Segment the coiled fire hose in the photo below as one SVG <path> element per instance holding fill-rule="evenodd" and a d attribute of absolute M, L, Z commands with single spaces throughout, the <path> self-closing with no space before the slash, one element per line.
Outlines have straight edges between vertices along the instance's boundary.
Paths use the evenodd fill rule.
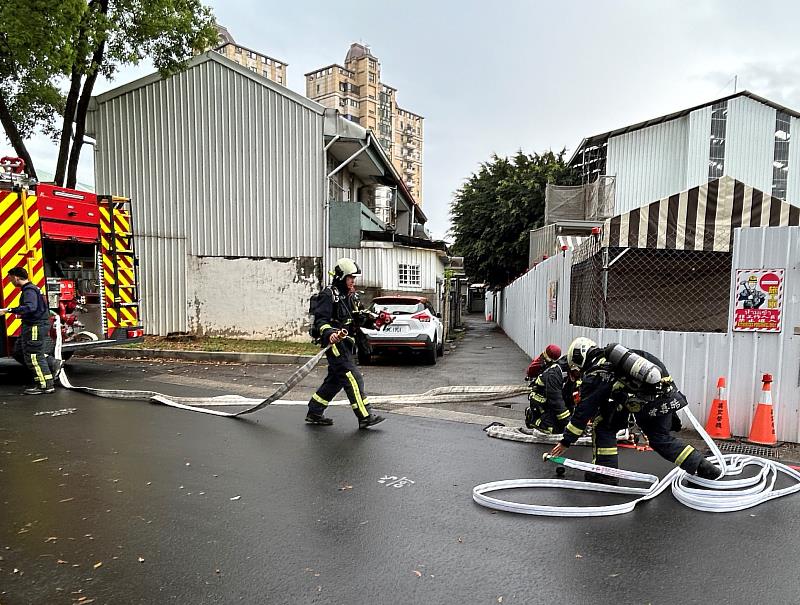
<path fill-rule="evenodd" d="M 545 454 L 545 459 L 563 466 L 648 484 L 647 487 L 614 486 L 596 483 L 561 479 L 522 479 L 498 481 L 478 485 L 473 488 L 473 498 L 476 503 L 489 508 L 508 512 L 532 515 L 566 517 L 589 517 L 619 515 L 632 511 L 637 504 L 654 498 L 670 487 L 677 500 L 695 510 L 717 513 L 732 512 L 754 507 L 764 502 L 800 491 L 800 472 L 779 462 L 755 456 L 736 454 L 723 454 L 689 410 L 683 408 L 691 423 L 709 447 L 712 453 L 708 460 L 715 463 L 723 472 L 719 479 L 711 480 L 689 475 L 677 466 L 662 479 L 654 475 L 612 468 Z M 635 495 L 640 496 L 630 502 L 601 506 L 549 506 L 514 502 L 487 495 L 492 492 L 521 488 L 556 488 Z M 794 484 L 780 489 L 774 489 L 780 473 L 794 480 Z M 727 479 L 740 476 L 748 466 L 761 467 L 754 477 Z"/>
<path fill-rule="evenodd" d="M 237 395 L 225 395 L 213 397 L 178 397 L 145 390 L 102 389 L 91 387 L 73 385 L 64 370 L 58 376 L 63 387 L 104 398 L 151 401 L 179 409 L 226 417 L 237 417 L 256 412 L 269 405 L 307 405 L 307 401 L 288 401 L 280 399 L 307 376 L 321 360 L 331 345 L 328 345 L 310 359 L 290 376 L 282 385 L 266 398 L 248 398 Z M 420 394 L 408 394 L 370 397 L 370 403 L 377 404 L 396 403 L 414 405 L 456 402 L 502 400 L 528 392 L 527 386 L 500 386 L 455 386 L 435 388 Z M 56 337 L 55 357 L 62 359 L 62 341 L 59 317 L 55 318 Z M 235 412 L 227 412 L 211 408 L 224 406 L 243 408 Z M 331 405 L 350 405 L 344 402 L 331 402 Z"/>

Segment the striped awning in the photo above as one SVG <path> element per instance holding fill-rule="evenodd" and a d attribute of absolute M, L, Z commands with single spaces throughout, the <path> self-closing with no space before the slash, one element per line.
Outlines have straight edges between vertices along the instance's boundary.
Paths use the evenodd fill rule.
<path fill-rule="evenodd" d="M 602 243 L 604 247 L 654 248 L 664 249 L 718 251 L 730 251 L 732 247 L 734 230 L 739 227 L 800 226 L 800 208 L 764 193 L 728 176 L 724 176 L 702 185 L 665 198 L 605 221 L 603 228 Z"/>
<path fill-rule="evenodd" d="M 582 244 L 587 238 L 586 236 L 577 236 L 561 235 L 557 237 L 558 241 L 558 247 L 560 251 L 565 247 L 570 250 L 573 250 Z"/>

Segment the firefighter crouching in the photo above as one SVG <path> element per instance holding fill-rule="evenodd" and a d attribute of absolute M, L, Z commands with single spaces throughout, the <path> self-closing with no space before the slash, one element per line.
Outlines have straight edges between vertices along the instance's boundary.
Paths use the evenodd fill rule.
<path fill-rule="evenodd" d="M 658 358 L 644 351 L 630 350 L 618 344 L 610 344 L 604 348 L 598 347 L 594 341 L 583 337 L 575 339 L 568 349 L 567 360 L 571 368 L 581 369 L 580 399 L 559 443 L 551 450 L 551 455 L 559 456 L 582 435 L 589 421 L 593 422 L 593 463 L 618 469 L 617 431 L 626 427 L 629 413 L 633 414 L 639 427 L 648 438 L 650 446 L 661 456 L 691 474 L 710 479 L 717 479 L 721 474 L 721 470 L 708 461 L 692 445 L 687 445 L 670 433 L 674 413 L 688 404 L 686 398 L 677 388 L 664 365 Z M 618 485 L 619 479 L 587 471 L 586 481 Z"/>
<path fill-rule="evenodd" d="M 535 379 L 548 367 L 559 358 L 561 357 L 561 348 L 557 345 L 553 344 L 549 344 L 543 352 L 532 361 L 526 371 L 525 380 L 530 381 Z"/>
<path fill-rule="evenodd" d="M 48 354 L 50 322 L 48 305 L 43 293 L 28 279 L 29 275 L 25 267 L 14 267 L 8 271 L 9 280 L 16 287 L 22 290 L 19 306 L 0 310 L 0 317 L 8 313 L 19 315 L 22 322 L 22 329 L 18 341 L 25 364 L 32 373 L 35 384 L 22 392 L 27 395 L 45 394 L 54 392 L 54 378 L 58 376 L 63 362 Z"/>
<path fill-rule="evenodd" d="M 550 435 L 562 433 L 567 425 L 575 405 L 574 394 L 579 387 L 579 372 L 570 368 L 566 357 L 561 357 L 553 362 L 538 376 L 531 382 L 531 392 L 529 396 L 529 406 L 525 411 L 525 423 L 528 428 Z"/>
<path fill-rule="evenodd" d="M 314 305 L 312 335 L 318 338 L 323 346 L 331 345 L 327 352 L 328 372 L 323 383 L 311 397 L 305 421 L 314 425 L 330 426 L 334 421 L 324 415 L 328 404 L 340 390 L 344 389 L 361 429 L 371 427 L 386 419 L 382 416 L 372 413 L 364 387 L 363 377 L 355 363 L 356 343 L 355 335 L 360 327 L 379 327 L 384 323 L 391 323 L 391 317 L 374 315 L 366 312 L 360 305 L 355 289 L 355 278 L 360 275 L 360 269 L 352 259 L 340 258 L 334 267 L 332 283 L 320 292 Z"/>

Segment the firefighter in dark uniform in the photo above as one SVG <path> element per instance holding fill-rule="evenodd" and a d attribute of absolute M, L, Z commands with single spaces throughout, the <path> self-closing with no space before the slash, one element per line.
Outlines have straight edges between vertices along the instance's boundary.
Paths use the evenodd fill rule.
<path fill-rule="evenodd" d="M 314 331 L 323 346 L 331 345 L 326 354 L 328 365 L 328 373 L 323 383 L 311 397 L 305 421 L 311 424 L 327 426 L 333 424 L 333 420 L 323 415 L 329 403 L 340 390 L 344 389 L 359 424 L 359 428 L 367 428 L 382 422 L 385 418 L 372 412 L 366 394 L 362 375 L 354 361 L 356 350 L 356 332 L 361 326 L 370 328 L 375 325 L 375 318 L 362 309 L 355 292 L 355 279 L 360 273 L 360 269 L 352 259 L 343 258 L 338 260 L 334 268 L 332 284 L 319 293 L 314 311 Z"/>
<path fill-rule="evenodd" d="M 22 323 L 21 335 L 18 340 L 24 362 L 33 375 L 35 384 L 24 390 L 24 394 L 31 395 L 45 394 L 54 392 L 54 376 L 57 376 L 63 362 L 46 353 L 50 340 L 48 334 L 50 328 L 48 304 L 43 294 L 29 279 L 29 275 L 25 267 L 14 267 L 7 272 L 11 283 L 22 290 L 19 306 L 0 310 L 0 317 L 8 312 L 20 316 Z"/>
<path fill-rule="evenodd" d="M 528 428 L 549 434 L 555 434 L 562 433 L 567 425 L 570 417 L 575 406 L 574 395 L 580 384 L 578 372 L 570 368 L 566 357 L 560 357 L 552 363 L 538 376 L 533 380 L 529 397 L 529 406 L 525 411 L 525 423 Z"/>
<path fill-rule="evenodd" d="M 639 427 L 649 440 L 649 444 L 659 455 L 693 475 L 708 479 L 718 479 L 722 472 L 692 446 L 686 444 L 670 433 L 674 413 L 687 405 L 686 398 L 677 388 L 663 363 L 654 356 L 644 351 L 633 351 L 614 343 L 600 349 L 591 339 L 581 337 L 573 341 L 568 350 L 567 359 L 570 367 L 581 370 L 582 376 L 580 399 L 559 443 L 551 450 L 551 455 L 559 456 L 582 435 L 589 421 L 593 422 L 593 463 L 618 469 L 617 431 L 627 426 L 629 413 L 633 414 Z M 618 484 L 619 479 L 587 471 L 585 480 L 608 484 Z"/>

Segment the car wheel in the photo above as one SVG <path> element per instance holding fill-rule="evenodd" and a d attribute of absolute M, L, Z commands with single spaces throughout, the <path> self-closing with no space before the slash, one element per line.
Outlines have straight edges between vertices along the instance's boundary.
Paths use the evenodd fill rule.
<path fill-rule="evenodd" d="M 440 343 L 437 349 L 437 354 L 440 358 L 441 357 L 444 355 L 444 342 L 443 342 L 441 343 Z"/>
<path fill-rule="evenodd" d="M 435 365 L 437 361 L 437 345 L 436 338 L 434 335 L 434 339 L 429 348 L 425 349 L 425 355 L 424 360 L 427 365 Z"/>

